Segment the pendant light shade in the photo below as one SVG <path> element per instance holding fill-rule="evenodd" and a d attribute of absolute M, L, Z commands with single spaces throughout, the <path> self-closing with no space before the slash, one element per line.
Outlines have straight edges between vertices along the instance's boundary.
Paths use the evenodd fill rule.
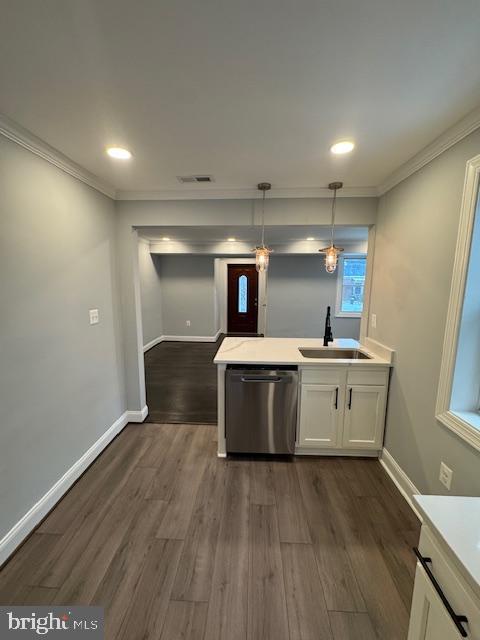
<path fill-rule="evenodd" d="M 265 245 L 264 238 L 264 227 L 265 229 L 264 220 L 266 191 L 271 190 L 271 184 L 266 182 L 258 183 L 258 189 L 263 192 L 262 201 L 262 231 L 261 244 L 255 247 L 256 268 L 257 272 L 263 272 L 268 270 L 270 253 L 273 253 L 271 249 Z"/>
<path fill-rule="evenodd" d="M 345 250 L 334 245 L 334 234 L 337 190 L 343 187 L 343 182 L 333 182 L 328 185 L 329 190 L 333 190 L 332 209 L 331 234 L 331 239 L 330 246 L 320 250 L 321 253 L 325 254 L 325 266 L 327 273 L 334 273 L 337 267 L 339 254 Z"/>
<path fill-rule="evenodd" d="M 255 250 L 256 258 L 256 271 L 261 272 L 267 271 L 269 264 L 269 258 L 271 250 L 266 247 L 262 246 L 258 246 Z"/>

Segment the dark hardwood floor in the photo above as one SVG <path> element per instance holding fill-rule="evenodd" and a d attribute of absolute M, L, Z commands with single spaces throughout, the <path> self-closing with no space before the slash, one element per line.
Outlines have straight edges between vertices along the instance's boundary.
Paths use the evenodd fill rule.
<path fill-rule="evenodd" d="M 218 640 L 405 640 L 413 585 L 415 562 L 411 547 L 418 542 L 419 523 L 376 460 L 339 458 L 296 458 L 291 462 L 273 460 L 223 459 L 216 458 L 216 429 L 212 426 L 142 424 L 127 426 L 74 486 L 0 573 L 0 604 L 93 604 L 105 607 L 107 639 Z"/>
<path fill-rule="evenodd" d="M 184 423 L 217 424 L 217 374 L 213 359 L 223 339 L 223 335 L 216 343 L 182 342 L 162 342 L 145 353 L 145 371 L 148 412 L 147 422 L 158 423 Z"/>

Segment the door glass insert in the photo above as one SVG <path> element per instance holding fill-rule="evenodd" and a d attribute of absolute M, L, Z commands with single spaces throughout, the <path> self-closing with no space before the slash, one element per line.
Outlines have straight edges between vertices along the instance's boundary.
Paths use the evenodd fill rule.
<path fill-rule="evenodd" d="M 238 279 L 238 313 L 247 313 L 247 308 L 248 280 L 246 275 L 241 275 Z"/>

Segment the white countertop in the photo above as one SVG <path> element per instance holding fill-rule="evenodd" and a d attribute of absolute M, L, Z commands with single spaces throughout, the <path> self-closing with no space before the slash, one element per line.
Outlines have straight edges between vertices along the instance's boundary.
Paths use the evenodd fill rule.
<path fill-rule="evenodd" d="M 314 365 L 327 364 L 365 366 L 391 365 L 390 361 L 376 355 L 370 350 L 360 345 L 358 341 L 351 339 L 336 339 L 327 347 L 323 347 L 323 338 L 283 338 L 227 337 L 223 341 L 214 359 L 214 364 L 269 364 Z M 299 347 L 331 349 L 335 348 L 360 349 L 371 355 L 372 359 L 349 359 L 305 358 L 299 351 Z"/>
<path fill-rule="evenodd" d="M 419 495 L 412 498 L 426 522 L 451 550 L 455 558 L 463 570 L 464 575 L 469 581 L 473 589 L 478 592 L 480 588 L 480 497 L 437 496 L 433 495 Z"/>

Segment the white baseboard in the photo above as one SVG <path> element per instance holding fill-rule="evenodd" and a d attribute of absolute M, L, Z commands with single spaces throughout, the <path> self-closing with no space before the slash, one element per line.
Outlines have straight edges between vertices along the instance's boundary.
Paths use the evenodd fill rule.
<path fill-rule="evenodd" d="M 127 422 L 140 423 L 144 421 L 148 414 L 148 406 L 146 405 L 139 411 L 127 411 L 126 414 L 127 418 Z"/>
<path fill-rule="evenodd" d="M 143 346 L 143 351 L 144 353 L 155 346 L 160 343 L 164 340 L 164 336 L 162 335 L 152 340 Z"/>
<path fill-rule="evenodd" d="M 219 330 L 212 336 L 197 336 L 175 335 L 162 335 L 147 343 L 143 348 L 144 353 L 153 347 L 160 343 L 165 341 L 186 342 L 216 342 L 223 331 Z"/>
<path fill-rule="evenodd" d="M 131 412 L 127 411 L 120 416 L 107 430 L 66 472 L 14 526 L 0 541 L 0 565 L 4 563 L 7 559 L 63 496 L 73 484 L 113 439 L 126 425 L 129 421 L 133 421 L 130 414 L 141 415 L 145 409 L 148 413 L 147 406 L 140 412 Z"/>
<path fill-rule="evenodd" d="M 421 522 L 423 520 L 421 516 L 415 507 L 412 500 L 412 495 L 420 495 L 420 492 L 402 468 L 389 452 L 384 448 L 380 459 L 380 463 L 386 472 L 390 477 L 412 510 Z"/>

